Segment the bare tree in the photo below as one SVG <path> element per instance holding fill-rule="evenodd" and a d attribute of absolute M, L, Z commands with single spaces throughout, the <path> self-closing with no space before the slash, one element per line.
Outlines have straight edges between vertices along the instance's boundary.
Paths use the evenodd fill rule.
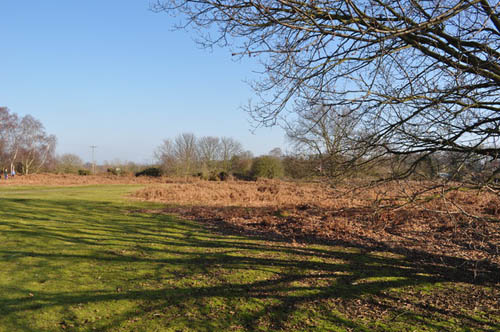
<path fill-rule="evenodd" d="M 254 156 L 252 152 L 247 150 L 235 155 L 231 159 L 231 172 L 237 176 L 241 178 L 245 178 L 249 177 Z"/>
<path fill-rule="evenodd" d="M 24 174 L 29 174 L 30 171 L 35 172 L 39 171 L 48 160 L 54 156 L 56 141 L 56 137 L 53 135 L 47 135 L 44 128 L 43 124 L 38 120 L 29 115 L 25 115 L 19 123 L 20 136 L 18 146 L 19 152 Z"/>
<path fill-rule="evenodd" d="M 190 133 L 184 133 L 177 136 L 174 140 L 168 139 L 164 140 L 162 145 L 160 145 L 155 153 L 155 156 L 162 166 L 167 174 L 184 175 L 188 175 L 194 172 L 198 162 L 197 141 L 196 137 Z"/>
<path fill-rule="evenodd" d="M 234 139 L 229 137 L 223 137 L 220 139 L 221 149 L 221 154 L 222 168 L 225 172 L 229 172 L 231 167 L 231 158 L 242 153 L 243 152 L 243 148 L 241 143 Z"/>
<path fill-rule="evenodd" d="M 500 136 L 500 3 L 494 0 L 451 0 L 429 1 L 401 0 L 355 0 L 351 1 L 329 0 L 250 0 L 246 1 L 220 0 L 163 0 L 153 6 L 153 10 L 184 14 L 187 19 L 185 26 L 207 28 L 201 42 L 206 46 L 219 45 L 232 47 L 235 55 L 261 56 L 267 77 L 253 85 L 260 98 L 260 103 L 249 106 L 250 115 L 262 125 L 273 125 L 284 120 L 292 121 L 297 113 L 297 106 L 328 106 L 327 110 L 348 108 L 354 117 L 358 119 L 357 130 L 362 132 L 366 158 L 377 159 L 389 155 L 419 155 L 401 176 L 411 174 L 418 162 L 439 151 L 459 153 L 468 156 L 476 155 L 496 159 L 500 153 L 497 142 Z M 500 172 L 498 168 L 492 172 L 492 176 Z M 219 34 L 210 35 L 216 28 Z"/>
<path fill-rule="evenodd" d="M 199 156 L 204 168 L 209 172 L 214 172 L 217 168 L 217 164 L 223 155 L 221 142 L 220 138 L 211 136 L 201 137 L 198 141 L 198 150 Z"/>
<path fill-rule="evenodd" d="M 283 151 L 279 147 L 275 147 L 269 151 L 268 155 L 277 158 L 282 158 L 284 154 L 283 155 Z"/>
<path fill-rule="evenodd" d="M 181 167 L 181 171 L 182 175 L 188 175 L 193 173 L 196 167 L 196 164 L 198 160 L 197 147 L 197 141 L 195 135 L 191 133 L 182 133 L 176 137 L 174 141 L 175 145 L 174 145 L 176 156 L 180 163 Z"/>
<path fill-rule="evenodd" d="M 74 154 L 68 153 L 66 153 L 62 155 L 57 157 L 56 164 L 56 169 L 58 172 L 65 173 L 75 173 L 80 169 L 83 167 L 83 160 L 78 156 Z"/>
<path fill-rule="evenodd" d="M 162 143 L 156 150 L 154 154 L 156 159 L 163 169 L 166 175 L 167 174 L 173 175 L 177 173 L 177 161 L 175 153 L 174 144 L 171 139 L 165 139 Z"/>
<path fill-rule="evenodd" d="M 292 144 L 296 153 L 313 157 L 316 162 L 316 172 L 321 175 L 326 175 L 332 177 L 343 177 L 349 175 L 355 168 L 350 166 L 355 162 L 359 165 L 366 152 L 363 148 L 360 149 L 357 143 L 362 140 L 356 130 L 358 119 L 354 118 L 349 109 L 338 110 L 332 107 L 325 106 L 311 107 L 306 106 L 302 109 L 297 109 L 297 117 L 294 122 L 286 126 L 286 134 L 288 139 Z"/>
<path fill-rule="evenodd" d="M 2 157 L 2 161 L 10 166 L 11 172 L 16 162 L 21 162 L 23 173 L 36 172 L 53 160 L 56 143 L 56 137 L 45 132 L 45 128 L 41 122 L 30 115 L 26 115 L 20 119 L 15 113 L 11 113 L 7 108 L 0 108 L 0 145 Z"/>
<path fill-rule="evenodd" d="M 192 133 L 183 133 L 173 139 L 166 139 L 157 149 L 155 153 L 155 157 L 162 166 L 166 174 L 187 175 L 197 172 L 206 173 L 211 173 L 223 171 L 228 172 L 231 170 L 231 162 L 232 158 L 238 155 L 243 151 L 241 143 L 232 138 L 226 137 L 218 138 L 220 137 L 207 136 L 197 139 Z"/>
<path fill-rule="evenodd" d="M 11 114 L 9 109 L 6 107 L 0 107 L 0 146 L 2 154 L 6 150 L 8 143 L 9 138 L 9 134 L 12 129 L 17 123 L 17 118 L 15 114 Z"/>
<path fill-rule="evenodd" d="M 8 160 L 11 172 L 14 166 L 14 161 L 16 160 L 19 147 L 18 143 L 20 138 L 19 131 L 19 121 L 18 117 L 15 113 L 11 113 L 7 107 L 0 107 L 0 152 L 2 160 Z"/>

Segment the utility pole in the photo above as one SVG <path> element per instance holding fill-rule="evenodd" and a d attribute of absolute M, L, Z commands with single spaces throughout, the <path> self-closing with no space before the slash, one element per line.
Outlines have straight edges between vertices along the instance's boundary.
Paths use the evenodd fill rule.
<path fill-rule="evenodd" d="M 92 172 L 95 176 L 95 157 L 94 152 L 96 147 L 97 149 L 97 146 L 93 145 L 90 146 L 90 147 L 92 150 Z"/>

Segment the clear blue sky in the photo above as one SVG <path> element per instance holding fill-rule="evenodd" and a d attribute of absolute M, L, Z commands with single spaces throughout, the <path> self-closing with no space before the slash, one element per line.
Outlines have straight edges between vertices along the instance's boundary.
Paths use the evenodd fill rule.
<path fill-rule="evenodd" d="M 6 106 L 19 115 L 31 114 L 43 123 L 48 133 L 56 135 L 58 139 L 57 153 L 75 153 L 87 161 L 91 159 L 90 145 L 97 145 L 96 158 L 99 162 L 116 159 L 140 162 L 151 162 L 153 152 L 163 139 L 185 132 L 191 132 L 198 136 L 230 136 L 240 141 L 244 147 L 258 155 L 284 144 L 283 132 L 279 128 L 261 129 L 252 134 L 248 116 L 239 108 L 255 96 L 245 81 L 256 77 L 253 71 L 260 69 L 253 60 L 233 61 L 229 49 L 202 50 L 193 40 L 196 36 L 184 31 L 173 31 L 174 25 L 182 20 L 163 13 L 154 13 L 149 10 L 149 0 L 87 0 L 83 1 L 41 0 L 10 1 L 0 0 L 0 106 Z"/>

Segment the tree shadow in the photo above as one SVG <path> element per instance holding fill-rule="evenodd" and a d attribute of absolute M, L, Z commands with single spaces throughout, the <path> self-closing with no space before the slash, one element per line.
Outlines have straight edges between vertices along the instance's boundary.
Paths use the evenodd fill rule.
<path fill-rule="evenodd" d="M 300 234 L 301 228 L 287 234 L 279 230 L 281 226 L 287 227 L 289 222 L 295 222 L 294 217 L 281 223 L 272 224 L 268 219 L 278 212 L 272 207 L 243 207 L 239 206 L 231 207 L 196 206 L 189 207 L 171 206 L 164 209 L 165 214 L 173 213 L 182 217 L 198 220 L 213 232 L 222 236 L 231 235 L 250 235 L 258 239 L 288 244 L 293 243 L 299 243 L 309 245 L 318 245 L 355 247 L 365 251 L 373 251 L 388 252 L 403 255 L 408 259 L 418 262 L 424 269 L 433 270 L 435 274 L 442 270 L 441 278 L 448 278 L 454 281 L 460 281 L 480 284 L 484 282 L 500 283 L 500 267 L 496 261 L 484 259 L 480 260 L 457 257 L 446 253 L 446 248 L 437 248 L 432 251 L 406 247 L 403 243 L 379 240 L 359 234 L 350 240 L 346 240 L 341 237 L 333 240 L 320 235 Z M 372 215 L 373 211 L 369 208 L 342 208 L 341 211 L 334 210 L 327 213 L 331 215 L 346 214 L 353 218 L 361 216 L 365 218 Z M 456 239 L 452 239 L 456 243 L 460 243 L 465 251 L 469 248 L 480 252 L 484 251 L 494 257 L 498 257 L 497 249 L 466 243 L 462 243 Z M 230 218 L 241 213 L 244 219 L 252 219 L 248 216 L 260 216 L 264 220 L 251 223 L 244 222 L 240 224 L 233 222 L 228 222 L 224 217 Z M 316 210 L 312 213 L 321 213 Z M 497 242 L 496 247 L 500 246 Z"/>
<path fill-rule="evenodd" d="M 0 330 L 32 331 L 141 330 L 248 330 L 290 331 L 299 330 L 342 330 L 365 331 L 414 326 L 428 330 L 454 331 L 460 328 L 481 331 L 493 331 L 500 328 L 500 307 L 495 300 L 500 294 L 498 283 L 499 269 L 493 265 L 483 269 L 478 277 L 470 279 L 472 271 L 458 271 L 455 264 L 466 263 L 458 261 L 448 265 L 449 256 L 412 256 L 402 250 L 381 246 L 361 247 L 351 243 L 325 243 L 321 241 L 304 245 L 291 244 L 282 238 L 242 236 L 220 220 L 207 226 L 196 222 L 177 219 L 165 214 L 140 212 L 141 203 L 122 204 L 64 199 L 3 199 L 0 209 L 0 261 L 3 268 L 0 274 Z M 460 293 L 475 295 L 472 299 L 461 298 L 445 305 L 436 300 L 455 296 Z M 107 317 L 101 317 L 92 310 L 104 312 Z"/>

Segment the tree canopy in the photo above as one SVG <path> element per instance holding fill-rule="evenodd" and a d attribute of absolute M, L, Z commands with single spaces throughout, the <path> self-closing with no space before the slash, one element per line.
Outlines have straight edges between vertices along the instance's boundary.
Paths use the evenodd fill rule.
<path fill-rule="evenodd" d="M 223 0 L 162 0 L 153 5 L 153 10 L 184 14 L 187 20 L 184 27 L 195 27 L 202 38 L 201 42 L 207 46 L 215 45 L 230 46 L 236 56 L 259 56 L 264 66 L 264 78 L 253 85 L 260 99 L 248 109 L 253 118 L 262 125 L 292 124 L 303 109 L 324 109 L 326 114 L 332 110 L 339 111 L 355 123 L 355 133 L 349 148 L 360 153 L 354 159 L 360 162 L 392 155 L 419 155 L 424 158 L 436 153 L 448 152 L 461 154 L 465 159 L 473 155 L 495 160 L 499 154 L 498 142 L 500 131 L 500 2 L 487 0 L 350 0 L 251 0 L 245 1 Z"/>

